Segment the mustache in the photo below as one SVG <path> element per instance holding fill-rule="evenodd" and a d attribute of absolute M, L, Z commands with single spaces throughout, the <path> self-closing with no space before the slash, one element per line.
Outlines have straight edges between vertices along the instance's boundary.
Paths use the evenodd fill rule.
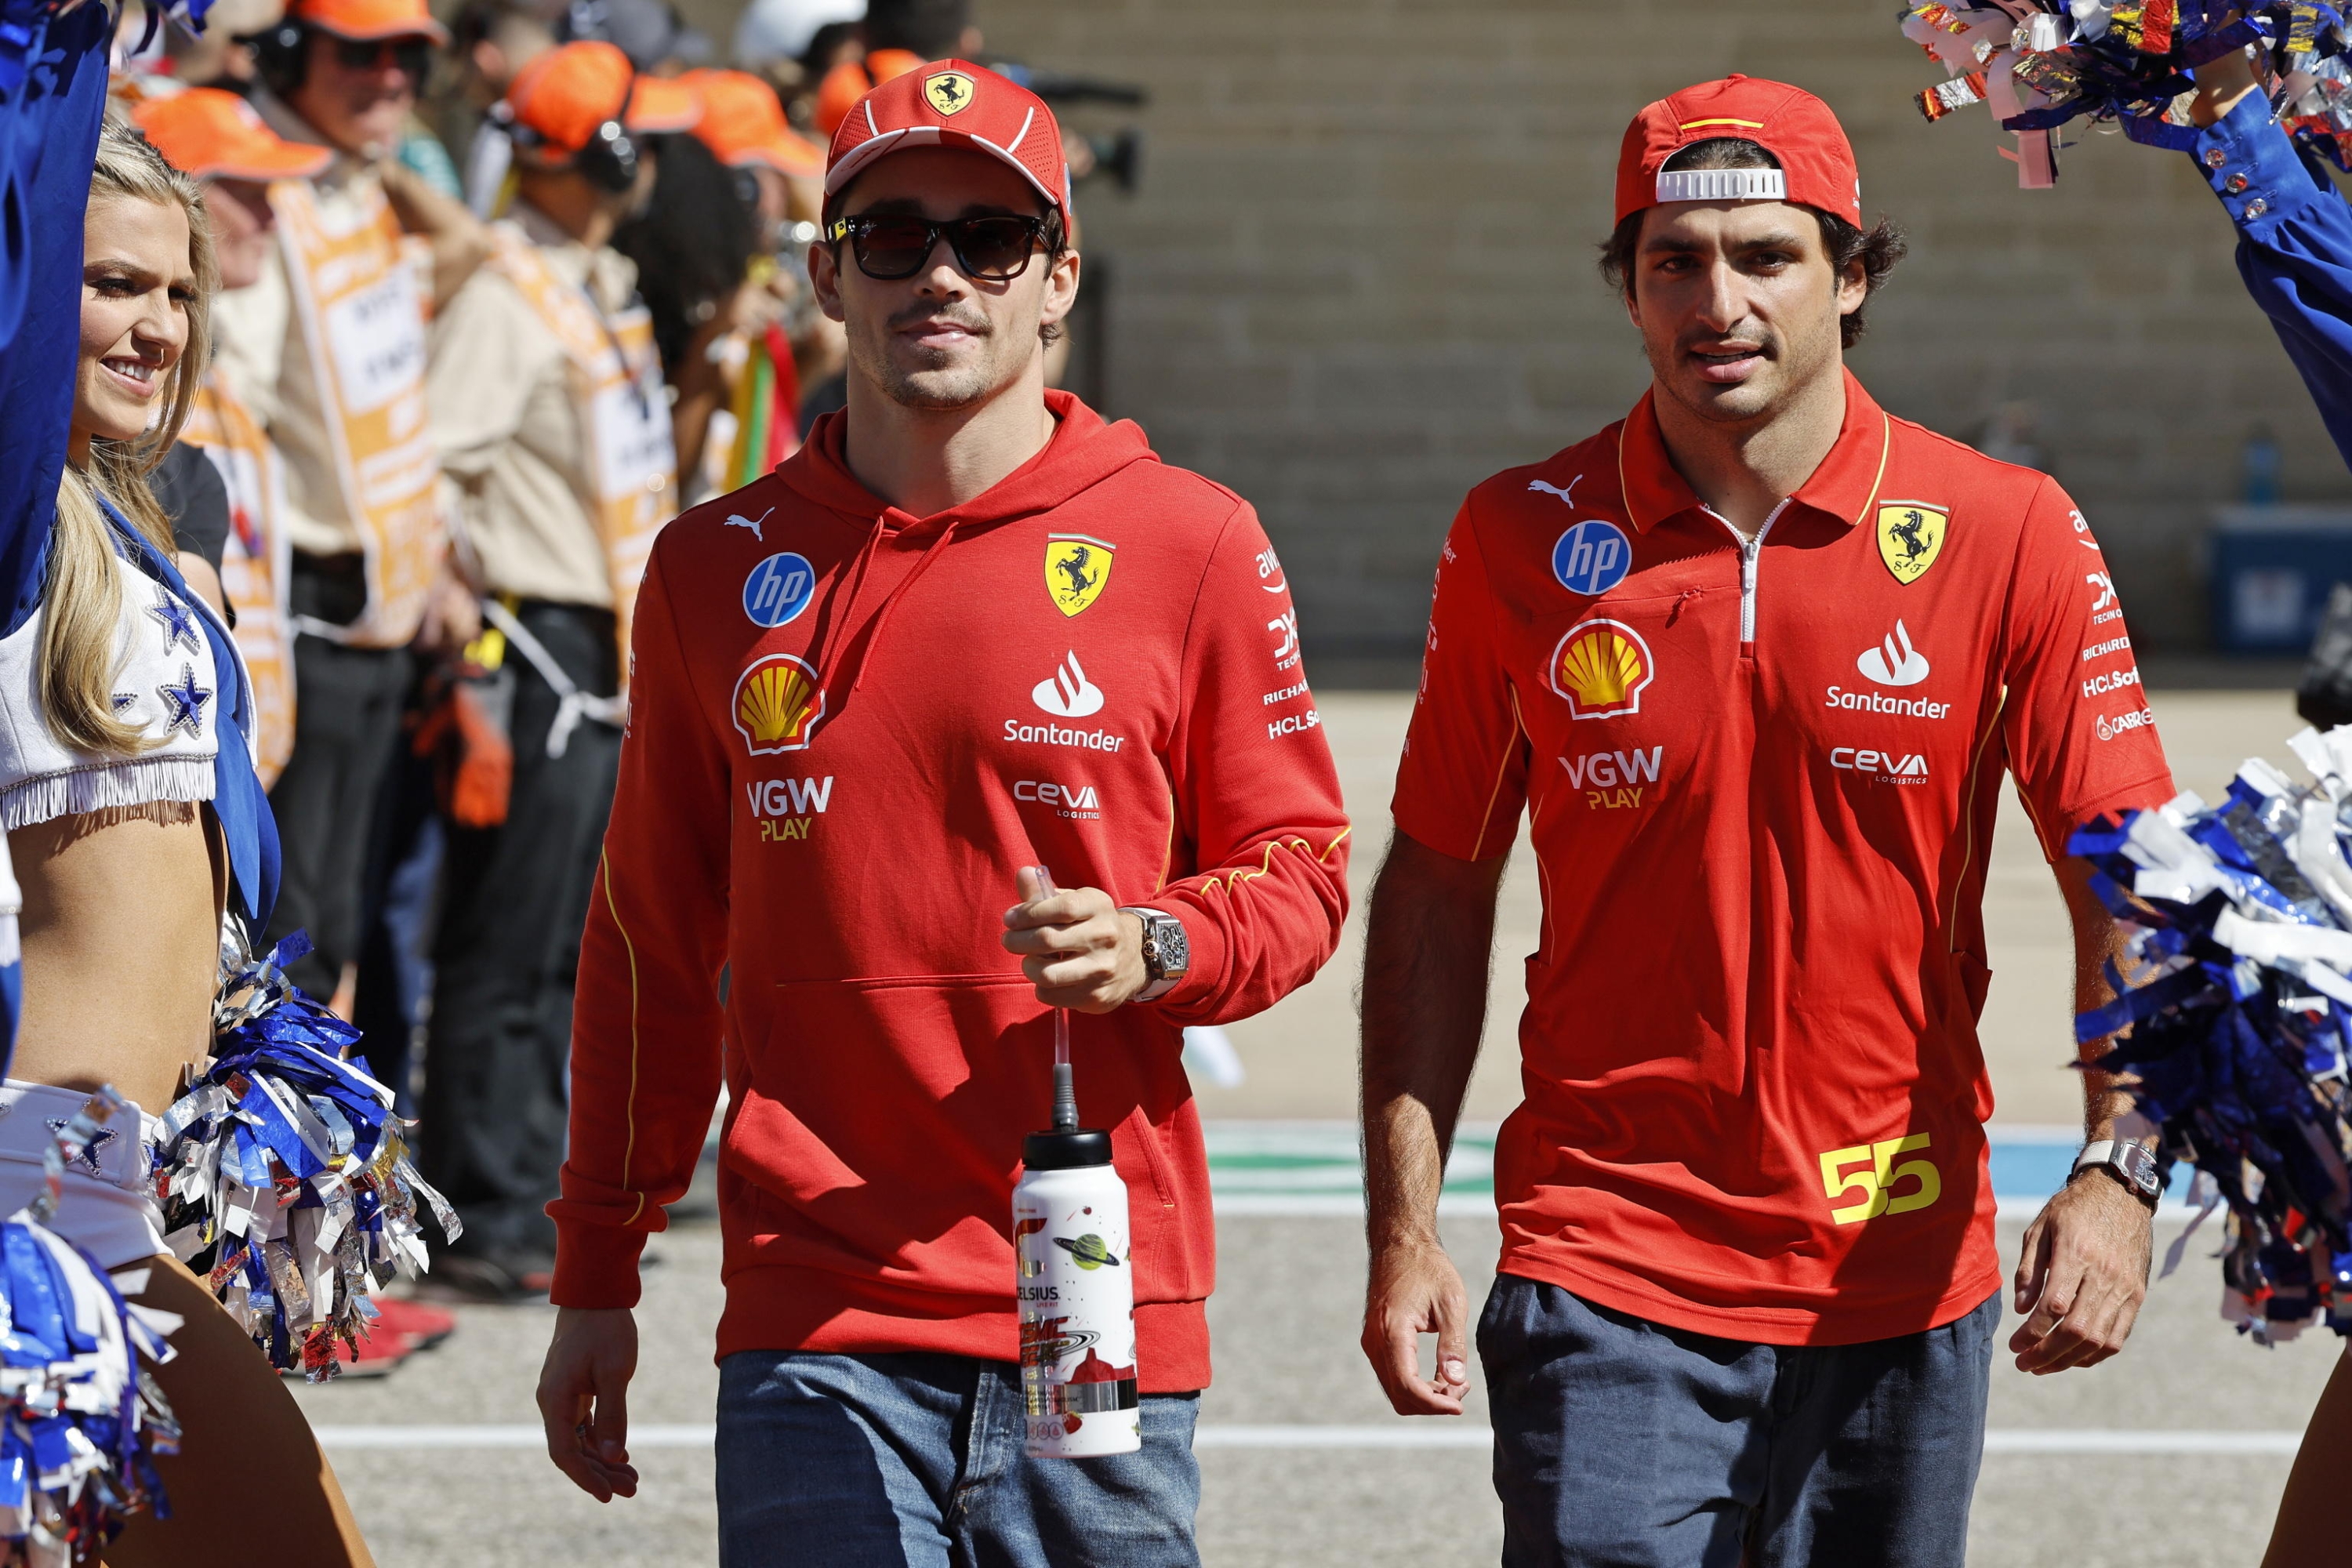
<path fill-rule="evenodd" d="M 975 335 L 988 335 L 992 329 L 983 314 L 977 312 L 968 314 L 950 309 L 942 309 L 929 305 L 917 305 L 897 312 L 888 318 L 887 325 L 889 331 L 896 331 L 935 321 L 953 324 Z"/>

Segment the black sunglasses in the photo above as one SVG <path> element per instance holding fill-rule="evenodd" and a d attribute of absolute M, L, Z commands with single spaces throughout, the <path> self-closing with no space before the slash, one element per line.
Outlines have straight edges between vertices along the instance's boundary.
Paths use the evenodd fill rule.
<path fill-rule="evenodd" d="M 937 243 L 944 237 L 963 272 L 977 280 L 1002 281 L 1020 277 L 1046 232 L 1044 219 L 1014 216 L 983 216 L 937 223 L 912 214 L 844 217 L 834 222 L 827 237 L 836 244 L 848 239 L 860 270 L 875 280 L 902 280 L 921 271 Z"/>
<path fill-rule="evenodd" d="M 429 70 L 434 47 L 429 39 L 413 37 L 382 39 L 355 39 L 338 37 L 332 39 L 337 62 L 345 70 L 359 71 L 378 68 L 387 50 L 394 66 L 421 83 Z"/>

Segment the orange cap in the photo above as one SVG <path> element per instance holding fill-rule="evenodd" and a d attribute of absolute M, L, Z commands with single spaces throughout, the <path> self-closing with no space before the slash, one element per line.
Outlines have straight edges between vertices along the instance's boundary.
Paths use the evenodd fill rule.
<path fill-rule="evenodd" d="M 792 175 L 818 179 L 824 174 L 824 152 L 789 128 L 776 93 L 762 79 L 745 71 L 706 69 L 688 72 L 677 79 L 698 95 L 704 110 L 693 133 L 724 163 L 733 168 L 759 163 Z"/>
<path fill-rule="evenodd" d="M 196 88 L 138 102 L 130 117 L 168 163 L 196 180 L 225 178 L 260 182 L 317 175 L 333 160 L 331 149 L 289 142 L 275 132 L 244 100 L 224 89 Z"/>
<path fill-rule="evenodd" d="M 582 150 L 602 124 L 617 117 L 632 132 L 672 132 L 691 129 L 702 116 L 702 106 L 693 89 L 674 79 L 639 75 L 620 47 L 604 41 L 579 41 L 562 46 L 534 58 L 514 79 L 504 101 L 515 123 L 534 132 L 544 146 L 567 154 Z M 621 113 L 624 95 L 627 96 L 626 113 Z"/>
<path fill-rule="evenodd" d="M 928 64 L 922 57 L 906 49 L 886 48 L 868 52 L 861 61 L 845 61 L 832 68 L 819 83 L 814 108 L 815 121 L 829 139 L 863 97 L 876 86 Z"/>
<path fill-rule="evenodd" d="M 289 19 L 335 36 L 362 41 L 421 36 L 443 46 L 450 41 L 446 29 L 433 17 L 425 0 L 292 0 L 285 14 Z"/>

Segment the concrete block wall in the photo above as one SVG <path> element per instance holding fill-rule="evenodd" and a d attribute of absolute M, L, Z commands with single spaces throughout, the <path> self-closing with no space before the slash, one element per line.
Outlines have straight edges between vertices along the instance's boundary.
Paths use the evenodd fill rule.
<path fill-rule="evenodd" d="M 1914 252 L 1872 306 L 1872 331 L 1849 363 L 1894 412 L 1969 439 L 2000 404 L 2032 403 L 2051 466 L 2097 527 L 2144 646 L 2194 649 L 2206 636 L 2196 544 L 2209 508 L 2234 497 L 2245 435 L 2260 420 L 2281 440 L 2290 499 L 2352 500 L 2352 482 L 2266 323 L 2242 293 L 2227 221 L 2184 158 L 2081 130 L 2055 194 L 2020 192 L 1981 109 L 1927 125 L 1909 100 L 1943 73 L 1895 31 L 1891 4 L 1850 0 L 980 0 L 991 51 L 1143 84 L 1153 99 L 1140 112 L 1080 110 L 1072 123 L 1102 130 L 1132 117 L 1149 135 L 1141 192 L 1081 191 L 1087 248 L 1115 258 L 1108 411 L 1140 420 L 1163 456 L 1232 485 L 1256 503 L 1290 570 L 1311 655 L 1412 657 L 1437 546 L 1462 491 L 1495 468 L 1538 458 L 1622 416 L 1648 380 L 1635 335 L 1594 271 L 1622 125 L 1641 104 L 1685 83 L 1736 70 L 1797 82 L 1830 100 L 1857 143 L 1866 212 L 1903 223 Z"/>

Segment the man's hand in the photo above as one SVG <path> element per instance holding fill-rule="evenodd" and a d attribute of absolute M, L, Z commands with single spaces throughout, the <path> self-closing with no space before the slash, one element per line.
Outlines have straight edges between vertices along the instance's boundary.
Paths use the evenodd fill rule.
<path fill-rule="evenodd" d="M 1107 1014 L 1141 991 L 1150 979 L 1141 956 L 1142 925 L 1136 917 L 1121 912 L 1107 891 L 1091 888 L 1069 889 L 1044 897 L 1035 872 L 1024 867 L 1017 873 L 1017 887 L 1024 901 L 1004 912 L 1003 944 L 1009 952 L 1023 955 L 1022 972 L 1034 984 L 1040 1003 L 1091 1014 Z"/>
<path fill-rule="evenodd" d="M 631 1310 L 595 1310 L 562 1308 L 536 1392 L 551 1458 L 579 1488 L 602 1502 L 635 1494 L 638 1478 L 627 1457 L 626 1389 L 636 1367 L 638 1338 Z"/>
<path fill-rule="evenodd" d="M 1393 1409 L 1403 1415 L 1459 1415 L 1467 1386 L 1466 1343 L 1467 1300 L 1462 1279 L 1442 1246 L 1433 1239 L 1395 1242 L 1377 1247 L 1371 1258 L 1365 1321 L 1360 1343 Z M 1437 1334 L 1436 1376 L 1429 1379 L 1422 1374 L 1419 1339 L 1424 1333 Z"/>
<path fill-rule="evenodd" d="M 2039 1375 L 2097 1363 L 2122 1349 L 2146 1295 L 2152 1247 L 2152 1216 L 2147 1206 L 2115 1180 L 2094 1170 L 2079 1174 L 2052 1199 L 2026 1231 L 2015 1279 L 2017 1310 L 2028 1316 L 2009 1342 L 2019 1370 Z"/>
<path fill-rule="evenodd" d="M 425 610 L 415 641 L 425 653 L 455 656 L 480 636 L 483 621 L 479 601 L 472 588 L 457 574 L 452 564 L 446 562 L 426 596 Z"/>

